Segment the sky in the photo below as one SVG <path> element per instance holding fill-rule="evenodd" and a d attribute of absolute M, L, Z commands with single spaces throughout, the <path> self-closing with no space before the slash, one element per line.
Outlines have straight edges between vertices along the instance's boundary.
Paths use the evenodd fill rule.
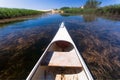
<path fill-rule="evenodd" d="M 67 6 L 68 7 L 79 7 L 83 5 L 84 5 L 87 0 L 0 0 L 0 7 L 16 8 L 24 8 L 29 9 L 42 10 L 46 10 L 59 8 Z M 97 0 L 102 2 L 101 6 L 111 5 L 116 4 L 120 4 L 120 0 Z"/>

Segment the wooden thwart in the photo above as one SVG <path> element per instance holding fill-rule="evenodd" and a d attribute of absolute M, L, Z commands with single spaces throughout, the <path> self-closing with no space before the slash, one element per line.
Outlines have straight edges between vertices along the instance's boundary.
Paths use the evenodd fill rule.
<path fill-rule="evenodd" d="M 69 67 L 55 67 L 41 66 L 42 67 L 38 67 L 38 71 L 34 74 L 37 74 L 33 76 L 32 80 L 80 80 L 80 78 L 84 75 L 86 75 L 82 72 L 84 71 L 80 68 L 71 67 L 67 68 Z M 81 73 L 82 73 L 82 75 L 78 74 Z"/>
<path fill-rule="evenodd" d="M 41 65 L 51 66 L 55 66 L 68 67 L 82 67 L 82 66 L 76 53 L 75 52 L 74 48 L 71 52 L 55 52 L 57 51 L 53 52 L 48 52 L 46 56 L 45 54 L 45 56 L 42 60 Z"/>

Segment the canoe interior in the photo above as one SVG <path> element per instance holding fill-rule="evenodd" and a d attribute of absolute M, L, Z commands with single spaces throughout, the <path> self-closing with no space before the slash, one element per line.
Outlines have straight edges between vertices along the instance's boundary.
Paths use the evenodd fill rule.
<path fill-rule="evenodd" d="M 37 74 L 33 76 L 32 79 L 33 80 L 84 80 L 82 79 L 87 80 L 88 80 L 86 77 L 86 75 L 83 69 L 82 71 L 82 68 L 79 68 L 75 67 L 77 68 L 73 67 L 54 67 L 44 66 L 40 66 L 36 72 L 35 74 Z"/>
<path fill-rule="evenodd" d="M 66 41 L 54 41 L 56 42 L 52 43 L 48 49 L 48 50 L 43 57 L 40 63 L 40 64 L 32 77 L 32 80 L 81 80 L 85 79 L 83 80 L 88 80 L 86 76 L 86 74 L 83 68 L 77 55 L 73 45 L 70 43 Z"/>
<path fill-rule="evenodd" d="M 70 42 L 59 40 L 61 41 L 57 41 L 53 42 L 48 50 L 49 51 L 56 51 L 63 52 L 67 52 L 71 51 L 74 47 L 73 46 Z"/>
<path fill-rule="evenodd" d="M 82 67 L 79 59 L 74 48 L 72 44 L 66 41 L 57 41 L 53 43 L 52 44 L 44 56 L 41 62 L 41 65 L 50 66 L 66 67 Z"/>

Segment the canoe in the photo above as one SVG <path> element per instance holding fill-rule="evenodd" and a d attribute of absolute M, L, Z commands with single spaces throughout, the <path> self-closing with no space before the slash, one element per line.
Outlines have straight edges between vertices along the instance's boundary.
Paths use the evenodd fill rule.
<path fill-rule="evenodd" d="M 55 36 L 46 49 L 43 54 L 38 61 L 28 76 L 26 80 L 94 80 L 91 74 L 82 57 L 75 45 L 66 28 L 63 22 L 62 22 Z"/>

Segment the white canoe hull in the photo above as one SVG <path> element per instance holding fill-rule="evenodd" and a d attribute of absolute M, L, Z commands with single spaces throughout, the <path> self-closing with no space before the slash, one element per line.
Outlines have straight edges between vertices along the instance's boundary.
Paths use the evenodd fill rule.
<path fill-rule="evenodd" d="M 31 72 L 27 78 L 27 80 L 93 80 L 93 78 L 84 61 L 82 57 L 78 51 L 72 39 L 69 34 L 64 25 L 64 23 L 62 23 L 59 29 L 54 38 L 48 46 L 46 50 L 45 50 L 43 54 L 38 61 Z"/>

